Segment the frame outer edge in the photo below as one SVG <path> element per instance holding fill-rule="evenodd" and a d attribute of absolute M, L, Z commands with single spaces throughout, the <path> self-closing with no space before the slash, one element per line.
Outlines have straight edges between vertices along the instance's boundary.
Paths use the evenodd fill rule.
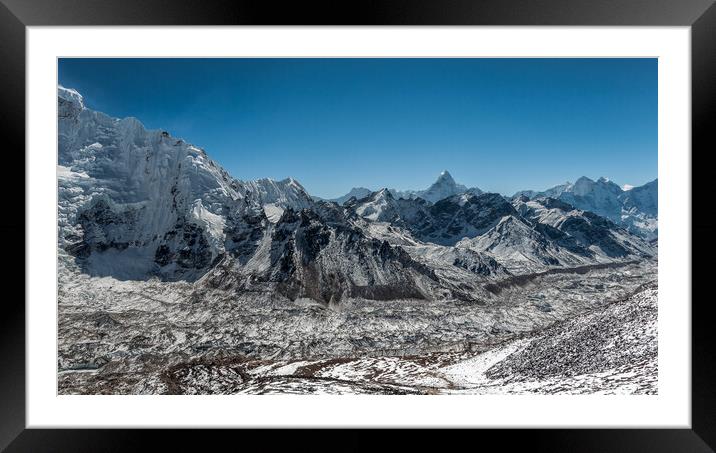
<path fill-rule="evenodd" d="M 71 15 L 52 18 L 55 8 L 44 9 L 33 1 L 35 8 L 23 8 L 21 1 L 3 0 L 0 6 L 0 60 L 4 62 L 0 70 L 0 104 L 5 112 L 13 112 L 5 117 L 5 123 L 13 133 L 8 136 L 7 149 L 22 149 L 23 160 L 16 163 L 24 170 L 25 128 L 25 21 L 34 25 L 123 24 L 143 24 L 157 23 L 158 12 L 145 11 L 141 21 L 131 14 L 120 14 L 109 20 L 109 15 L 117 13 L 110 8 L 99 11 L 73 11 L 66 0 L 56 0 L 57 8 L 67 8 Z M 692 157 L 705 156 L 716 126 L 716 11 L 713 1 L 708 1 L 706 10 L 692 24 Z M 4 359 L 4 369 L 0 377 L 0 399 L 5 410 L 0 413 L 0 451 L 25 429 L 25 369 L 24 306 L 11 300 L 5 303 L 0 321 L 0 353 Z M 693 433 L 713 448 L 716 443 L 716 393 L 713 386 L 716 381 L 716 355 L 713 350 L 714 340 L 706 305 L 693 304 L 692 417 Z M 707 201 L 712 192 L 707 185 L 711 177 L 708 167 L 692 165 L 693 206 Z M 14 239 L 19 234 L 25 239 L 24 227 L 25 215 L 23 198 L 22 217 L 0 219 L 0 231 Z M 694 284 L 708 277 L 708 270 L 698 267 L 696 260 L 715 255 L 716 247 L 707 240 L 704 247 L 694 251 Z M 713 236 L 716 231 L 716 223 L 712 218 L 693 218 L 693 233 L 695 237 Z M 25 270 L 23 249 L 23 265 L 8 269 L 5 276 L 7 282 L 17 281 Z M 207 23 L 205 14 L 193 19 L 170 16 L 167 24 L 180 25 L 188 21 Z M 16 255 L 20 257 L 20 244 L 23 240 L 9 243 Z M 704 2 L 689 2 L 690 12 L 697 8 L 702 11 Z M 656 25 L 661 22 L 651 14 L 648 23 L 637 23 L 643 25 Z M 616 20 L 607 21 L 601 20 L 602 24 L 627 25 Z M 239 23 L 254 23 L 251 17 L 241 17 Z M 406 15 L 405 23 L 421 23 Z M 486 24 L 500 19 L 493 17 L 480 21 Z M 474 15 L 468 15 L 466 21 L 475 22 Z M 2 183 L 10 190 L 10 181 L 6 179 Z M 396 17 L 388 18 L 387 23 L 395 23 Z M 452 22 L 443 17 L 435 22 Z M 689 25 L 670 21 L 669 25 Z M 657 10 L 665 12 L 660 5 Z M 563 24 L 571 23 L 562 19 Z"/>
<path fill-rule="evenodd" d="M 716 253 L 713 237 L 716 233 L 716 219 L 702 208 L 698 217 L 694 215 L 696 208 L 710 205 L 715 190 L 711 186 L 713 179 L 713 168 L 705 159 L 713 153 L 714 135 L 716 128 L 716 4 L 712 4 L 693 24 L 691 29 L 692 109 L 692 244 L 697 243 L 698 248 L 692 248 L 692 428 L 712 449 L 716 449 L 716 359 L 713 310 L 713 294 L 706 285 L 712 280 L 710 260 Z"/>
<path fill-rule="evenodd" d="M 89 0 L 2 0 L 25 25 L 263 25 L 525 25 L 580 25 L 689 26 L 711 5 L 712 0 L 539 0 L 371 0 L 336 8 L 337 3 L 326 0 L 309 0 L 301 2 L 287 2 L 278 7 L 273 2 L 225 0 L 141 0 L 105 1 Z"/>
<path fill-rule="evenodd" d="M 8 258 L 2 272 L 3 288 L 18 287 L 22 281 L 21 292 L 6 292 L 2 300 L 2 314 L 0 318 L 0 357 L 2 361 L 2 370 L 0 374 L 0 406 L 4 407 L 0 414 L 0 451 L 25 428 L 25 299 L 24 289 L 25 257 L 25 188 L 24 184 L 25 170 L 25 25 L 4 5 L 0 4 L 0 71 L 0 104 L 6 133 L 3 137 L 3 164 L 15 170 L 13 175 L 4 175 L 0 180 L 3 193 L 10 194 L 11 199 L 3 200 L 16 215 L 0 215 L 0 236 L 9 240 L 3 242 Z M 8 260 L 10 256 L 18 257 L 20 261 Z M 18 192 L 21 187 L 23 192 L 22 198 Z"/>

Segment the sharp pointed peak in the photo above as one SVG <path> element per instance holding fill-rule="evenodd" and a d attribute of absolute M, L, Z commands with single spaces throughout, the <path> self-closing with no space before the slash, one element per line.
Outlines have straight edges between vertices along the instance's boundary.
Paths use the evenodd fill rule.
<path fill-rule="evenodd" d="M 448 170 L 444 170 L 439 174 L 438 179 L 438 181 L 443 180 L 454 181 L 453 177 L 452 176 Z"/>

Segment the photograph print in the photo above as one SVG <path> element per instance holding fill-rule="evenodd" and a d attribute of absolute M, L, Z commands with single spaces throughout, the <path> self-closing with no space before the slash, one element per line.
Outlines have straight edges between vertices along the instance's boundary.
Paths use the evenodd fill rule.
<path fill-rule="evenodd" d="M 406 395 L 461 394 L 658 394 L 657 306 L 658 226 L 657 58 L 141 58 L 59 58 L 57 89 L 57 283 L 57 382 L 59 394 L 337 394 Z"/>

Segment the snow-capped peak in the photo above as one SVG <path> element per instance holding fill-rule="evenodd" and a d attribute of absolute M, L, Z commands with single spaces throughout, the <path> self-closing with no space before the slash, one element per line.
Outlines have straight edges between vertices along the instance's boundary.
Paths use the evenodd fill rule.
<path fill-rule="evenodd" d="M 77 105 L 81 108 L 84 108 L 84 103 L 83 98 L 81 94 L 75 90 L 70 88 L 66 88 L 58 84 L 58 97 L 65 100 Z"/>
<path fill-rule="evenodd" d="M 392 199 L 394 198 L 390 191 L 390 189 L 386 188 L 381 188 L 383 189 L 378 190 L 373 197 L 373 199 L 377 199 L 386 198 Z"/>
<path fill-rule="evenodd" d="M 232 230 L 243 215 L 255 215 L 263 206 L 267 218 L 274 220 L 286 208 L 297 210 L 310 207 L 313 201 L 296 179 L 241 181 L 234 179 L 202 150 L 161 130 L 147 130 L 137 118 L 118 119 L 84 107 L 81 94 L 60 86 L 58 90 L 58 161 L 61 171 L 59 203 L 60 208 L 59 223 L 63 233 L 59 238 L 60 246 L 75 244 L 78 236 L 83 238 L 84 254 L 101 261 L 91 266 L 98 275 L 115 275 L 113 253 L 125 256 L 132 267 L 121 271 L 124 278 L 142 276 L 152 271 L 170 278 L 189 276 L 206 268 L 224 249 L 225 229 Z M 102 254 L 108 248 L 116 247 L 108 254 Z M 169 266 L 177 260 L 180 267 Z M 177 258 L 181 250 L 184 258 Z"/>
<path fill-rule="evenodd" d="M 452 185 L 457 184 L 452 176 L 447 170 L 443 170 L 439 175 L 439 176 L 434 185 L 439 183 Z"/>
<path fill-rule="evenodd" d="M 281 207 L 291 207 L 295 209 L 302 209 L 310 206 L 312 202 L 310 197 L 301 184 L 295 178 L 290 177 L 277 181 L 270 178 L 263 178 L 252 181 L 245 181 L 240 183 L 263 205 L 268 204 L 275 204 Z"/>
<path fill-rule="evenodd" d="M 452 176 L 449 172 L 448 170 L 443 170 L 440 174 L 438 178 L 438 181 L 442 181 L 450 183 L 455 183 L 455 182 Z"/>
<path fill-rule="evenodd" d="M 305 192 L 305 189 L 297 180 L 292 177 L 288 177 L 281 181 L 282 182 L 283 182 L 287 185 Z"/>
<path fill-rule="evenodd" d="M 433 203 L 450 196 L 467 191 L 467 187 L 461 184 L 456 183 L 453 178 L 447 170 L 443 170 L 440 174 L 437 180 L 427 189 L 416 193 L 417 196 Z"/>
<path fill-rule="evenodd" d="M 385 188 L 373 193 L 368 197 L 359 201 L 355 201 L 356 205 L 356 212 L 360 215 L 373 221 L 380 220 L 385 220 L 390 217 L 394 216 L 396 208 L 396 201 L 389 189 Z"/>

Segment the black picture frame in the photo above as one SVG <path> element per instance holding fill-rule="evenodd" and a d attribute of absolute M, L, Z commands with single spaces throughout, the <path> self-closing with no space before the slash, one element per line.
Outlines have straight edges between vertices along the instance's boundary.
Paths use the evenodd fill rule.
<path fill-rule="evenodd" d="M 237 448 L 250 440 L 271 439 L 266 449 L 285 448 L 335 449 L 338 441 L 344 450 L 360 451 L 380 447 L 402 451 L 435 443 L 445 449 L 453 442 L 486 446 L 496 443 L 501 448 L 534 451 L 591 451 L 706 452 L 716 450 L 716 354 L 711 303 L 706 287 L 711 267 L 708 260 L 716 251 L 713 240 L 716 223 L 705 211 L 714 190 L 710 188 L 713 167 L 706 163 L 716 126 L 716 9 L 713 0 L 493 0 L 483 1 L 455 0 L 433 1 L 417 0 L 276 4 L 269 2 L 218 0 L 0 0 L 0 101 L 3 126 L 3 159 L 8 171 L 1 177 L 6 211 L 0 220 L 5 256 L 2 274 L 7 289 L 14 287 L 20 290 L 12 295 L 6 290 L 0 315 L 0 448 L 9 451 L 132 451 L 160 445 L 162 451 L 182 451 L 197 447 L 210 451 L 212 445 L 227 442 Z M 25 306 L 24 302 L 25 244 L 33 239 L 25 235 L 25 199 L 19 197 L 19 190 L 25 190 L 25 28 L 42 25 L 430 25 L 691 26 L 692 102 L 692 242 L 699 245 L 692 250 L 692 429 L 599 429 L 501 430 L 461 431 L 459 437 L 427 431 L 400 432 L 378 442 L 372 433 L 362 430 L 329 432 L 295 431 L 284 436 L 270 436 L 265 432 L 208 431 L 25 429 Z"/>

